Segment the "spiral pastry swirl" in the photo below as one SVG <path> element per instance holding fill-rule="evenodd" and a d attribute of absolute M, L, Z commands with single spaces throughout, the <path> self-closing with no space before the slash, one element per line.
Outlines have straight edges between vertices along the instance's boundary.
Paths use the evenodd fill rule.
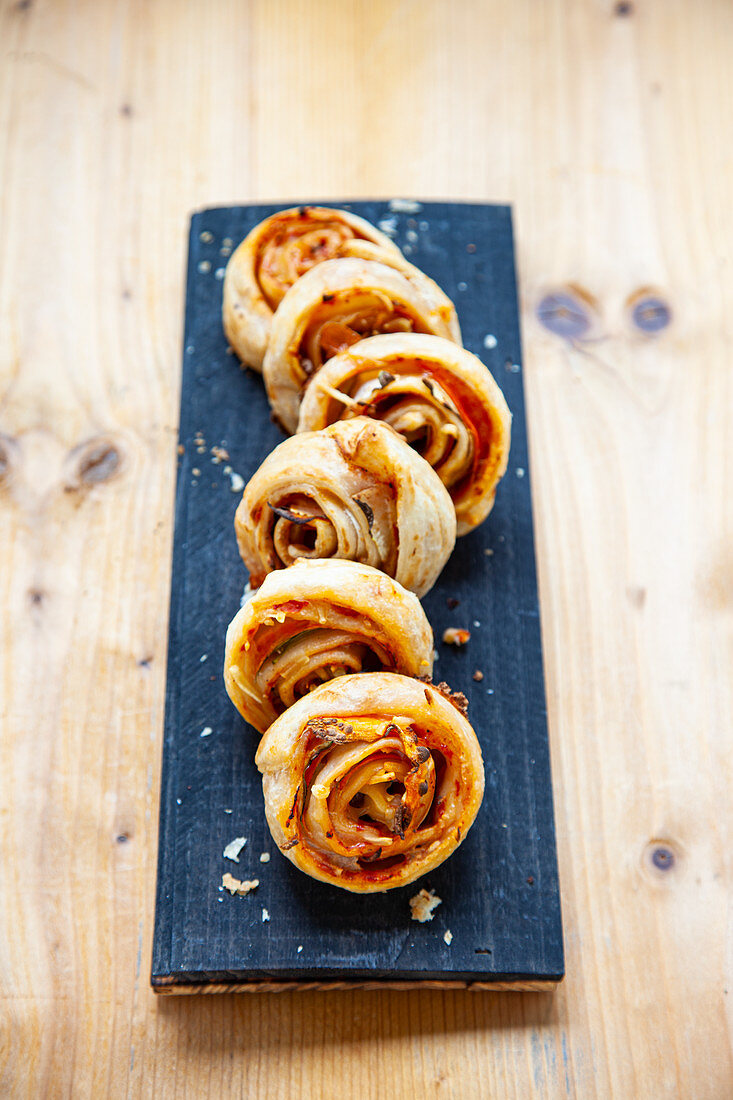
<path fill-rule="evenodd" d="M 302 206 L 281 211 L 265 219 L 252 230 L 232 254 L 226 269 L 223 297 L 223 321 L 227 339 L 241 360 L 256 370 L 261 371 L 274 312 L 287 291 L 304 273 L 323 261 L 339 257 L 360 255 L 360 243 L 368 247 L 370 256 L 390 262 L 402 260 L 402 254 L 389 238 L 365 220 L 349 212 L 325 207 Z"/>
<path fill-rule="evenodd" d="M 433 633 L 418 599 L 394 580 L 368 566 L 348 561 L 298 561 L 290 569 L 270 573 L 233 619 L 227 632 L 224 670 L 225 688 L 240 714 L 262 734 L 280 714 L 315 688 L 337 676 L 371 670 L 391 670 L 411 676 L 431 676 L 433 660 Z"/>
<path fill-rule="evenodd" d="M 493 507 L 497 485 L 506 470 L 510 444 L 511 416 L 504 397 L 490 373 L 477 357 L 451 341 L 424 334 L 377 335 L 355 344 L 329 360 L 307 386 L 300 408 L 298 431 L 318 430 L 337 420 L 366 414 L 390 424 L 431 466 L 449 491 L 456 510 L 458 535 L 463 535 L 482 522 Z"/>
<path fill-rule="evenodd" d="M 297 867 L 313 877 L 354 892 L 368 893 L 406 885 L 443 862 L 465 837 L 480 807 L 484 788 L 483 762 L 476 735 L 463 713 L 437 689 L 420 681 L 392 673 L 381 672 L 341 677 L 312 691 L 277 719 L 262 738 L 255 760 L 262 774 L 268 825 L 279 848 Z"/>
<path fill-rule="evenodd" d="M 334 355 L 365 337 L 384 332 L 418 332 L 435 334 L 450 339 L 459 339 L 454 309 L 449 300 L 439 301 L 423 282 L 407 277 L 404 268 L 413 266 L 402 260 L 399 269 L 371 259 L 348 258 L 327 261 L 310 270 L 286 293 L 274 316 L 263 366 L 263 377 L 274 416 L 288 433 L 296 432 L 302 390 L 308 380 Z"/>
<path fill-rule="evenodd" d="M 284 441 L 266 459 L 247 484 L 235 516 L 235 527 L 240 553 L 251 575 L 252 588 L 259 587 L 267 573 L 292 565 L 299 558 L 341 558 L 376 567 L 421 597 L 432 587 L 455 544 L 455 513 L 449 494 L 432 468 L 387 425 L 362 416 L 346 421 L 340 421 L 319 432 L 305 433 Z"/>

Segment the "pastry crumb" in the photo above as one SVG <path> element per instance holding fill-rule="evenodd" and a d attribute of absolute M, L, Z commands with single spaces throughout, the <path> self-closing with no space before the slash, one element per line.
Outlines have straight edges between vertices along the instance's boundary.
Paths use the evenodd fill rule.
<path fill-rule="evenodd" d="M 303 945 L 299 945 L 297 948 L 297 953 L 301 953 L 303 949 Z"/>
<path fill-rule="evenodd" d="M 259 880 L 256 879 L 239 881 L 227 871 L 222 877 L 222 886 L 229 891 L 232 896 L 236 894 L 243 896 L 248 894 L 259 886 Z"/>
<path fill-rule="evenodd" d="M 442 903 L 442 899 L 433 892 L 422 888 L 418 893 L 409 900 L 411 912 L 411 919 L 423 923 L 433 920 L 434 910 Z"/>
<path fill-rule="evenodd" d="M 208 654 L 204 652 L 199 659 L 200 663 L 204 663 L 208 658 Z"/>
<path fill-rule="evenodd" d="M 212 735 L 213 731 L 210 726 L 205 726 L 202 730 L 199 735 L 202 739 Z"/>
<path fill-rule="evenodd" d="M 245 837 L 237 837 L 224 847 L 223 858 L 229 859 L 237 863 L 239 862 L 239 856 L 243 847 L 246 845 L 247 841 Z"/>
<path fill-rule="evenodd" d="M 241 492 L 243 490 L 245 483 L 243 477 L 239 474 L 233 471 L 230 476 L 231 478 L 231 491 L 235 493 Z"/>
<path fill-rule="evenodd" d="M 442 641 L 446 644 L 462 647 L 470 640 L 471 635 L 469 629 L 452 627 L 445 630 L 442 637 Z"/>
<path fill-rule="evenodd" d="M 264 864 L 269 862 L 271 857 L 269 852 L 262 852 L 260 855 L 260 862 Z"/>
<path fill-rule="evenodd" d="M 446 930 L 443 937 L 444 941 L 449 947 L 453 938 L 452 932 L 450 930 Z"/>
<path fill-rule="evenodd" d="M 422 210 L 422 203 L 411 200 L 399 199 L 392 199 L 389 204 L 390 210 L 397 213 L 416 213 Z"/>
<path fill-rule="evenodd" d="M 262 910 L 262 922 L 270 922 L 270 915 L 268 909 L 263 907 Z"/>
<path fill-rule="evenodd" d="M 481 682 L 484 678 L 484 674 L 480 669 L 476 669 L 473 674 L 473 680 L 477 682 Z"/>

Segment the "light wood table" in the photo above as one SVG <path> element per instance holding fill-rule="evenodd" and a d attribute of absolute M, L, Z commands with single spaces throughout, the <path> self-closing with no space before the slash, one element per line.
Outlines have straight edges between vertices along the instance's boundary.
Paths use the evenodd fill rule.
<path fill-rule="evenodd" d="M 402 3 L 20 0 L 0 7 L 0 597 L 2 746 L 0 750 L 0 1095 L 39 1097 L 525 1097 L 723 1098 L 733 1094 L 730 1045 L 733 665 L 733 8 L 722 0 L 511 0 Z M 446 992 L 297 994 L 155 999 L 149 983 L 187 214 L 201 205 L 239 201 L 394 196 L 511 201 L 515 206 L 568 978 L 555 995 Z M 537 315 L 538 301 L 573 284 L 588 305 L 593 325 L 582 342 L 551 334 Z M 649 287 L 669 306 L 672 322 L 656 335 L 642 335 L 630 320 L 635 296 Z"/>

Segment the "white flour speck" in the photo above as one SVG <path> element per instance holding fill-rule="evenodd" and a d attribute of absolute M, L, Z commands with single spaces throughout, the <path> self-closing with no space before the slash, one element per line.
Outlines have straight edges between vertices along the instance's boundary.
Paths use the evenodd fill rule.
<path fill-rule="evenodd" d="M 397 213 L 416 213 L 422 210 L 422 204 L 412 200 L 398 199 L 392 199 L 389 204 L 390 210 Z"/>
<path fill-rule="evenodd" d="M 516 475 L 518 478 L 522 478 L 525 476 L 525 472 L 524 468 L 518 467 L 516 470 Z"/>
<path fill-rule="evenodd" d="M 487 334 L 484 338 L 483 343 L 485 348 L 492 349 L 496 347 L 498 342 L 496 337 L 492 334 Z"/>
<path fill-rule="evenodd" d="M 262 912 L 262 922 L 270 922 L 270 915 L 268 909 L 263 907 Z"/>
<path fill-rule="evenodd" d="M 207 726 L 202 729 L 199 735 L 202 738 L 210 737 L 213 732 L 212 727 Z"/>

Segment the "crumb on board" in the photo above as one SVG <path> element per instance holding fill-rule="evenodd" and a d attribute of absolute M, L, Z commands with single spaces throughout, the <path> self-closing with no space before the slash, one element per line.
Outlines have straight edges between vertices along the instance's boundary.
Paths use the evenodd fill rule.
<path fill-rule="evenodd" d="M 433 919 L 434 911 L 442 902 L 442 899 L 433 892 L 422 888 L 418 893 L 409 900 L 411 912 L 411 919 L 419 922 L 424 923 Z"/>
<path fill-rule="evenodd" d="M 397 199 L 392 199 L 389 204 L 390 211 L 398 213 L 416 213 L 422 210 L 421 203 L 413 200 Z"/>
<path fill-rule="evenodd" d="M 268 863 L 271 857 L 269 852 L 262 852 L 259 858 L 261 863 Z"/>
<path fill-rule="evenodd" d="M 443 937 L 444 941 L 449 947 L 453 938 L 452 932 L 450 930 L 446 930 Z"/>
<path fill-rule="evenodd" d="M 442 636 L 442 641 L 446 644 L 461 647 L 465 645 L 470 639 L 471 635 L 469 630 L 462 628 L 450 627 L 445 630 Z"/>
<path fill-rule="evenodd" d="M 185 452 L 185 446 L 182 444 L 178 444 L 177 449 L 177 453 L 182 456 Z"/>
<path fill-rule="evenodd" d="M 476 669 L 473 674 L 473 680 L 477 682 L 482 682 L 484 678 L 484 673 L 480 669 Z"/>
<path fill-rule="evenodd" d="M 239 856 L 243 847 L 246 845 L 247 841 L 245 837 L 236 837 L 226 846 L 223 852 L 223 857 L 238 863 L 239 861 Z"/>
<path fill-rule="evenodd" d="M 230 808 L 225 808 L 224 811 L 225 814 L 232 814 L 233 812 L 234 811 Z"/>
<path fill-rule="evenodd" d="M 245 484 L 244 479 L 241 475 L 233 471 L 230 476 L 231 480 L 231 491 L 235 493 L 241 492 L 243 489 Z"/>
<path fill-rule="evenodd" d="M 298 945 L 297 949 L 297 953 L 301 953 L 303 949 L 303 945 Z"/>
<path fill-rule="evenodd" d="M 210 736 L 214 732 L 210 726 L 205 726 L 201 731 L 199 735 L 202 739 Z"/>
<path fill-rule="evenodd" d="M 485 336 L 483 341 L 484 347 L 488 349 L 492 349 L 496 347 L 498 342 L 496 336 L 490 333 Z"/>
<path fill-rule="evenodd" d="M 481 624 L 482 623 L 478 620 L 473 620 L 473 624 L 474 628 L 480 628 Z"/>
<path fill-rule="evenodd" d="M 209 243 L 214 240 L 212 232 L 205 230 L 200 233 L 200 240 L 204 243 Z"/>
<path fill-rule="evenodd" d="M 204 663 L 208 658 L 208 655 L 209 654 L 205 653 L 201 655 L 199 659 L 200 663 Z"/>
<path fill-rule="evenodd" d="M 239 881 L 227 871 L 222 877 L 222 886 L 229 891 L 232 896 L 236 894 L 243 896 L 248 894 L 259 886 L 259 880 L 256 879 Z"/>
<path fill-rule="evenodd" d="M 491 548 L 485 548 L 484 551 L 485 556 L 490 557 L 494 555 L 494 550 Z"/>
<path fill-rule="evenodd" d="M 211 447 L 211 454 L 213 455 L 212 462 L 215 464 L 219 464 L 224 461 L 228 461 L 230 456 L 227 450 L 222 447 L 215 445 Z"/>
<path fill-rule="evenodd" d="M 198 263 L 198 271 L 203 274 L 208 273 L 211 269 L 211 262 L 205 260 Z"/>
<path fill-rule="evenodd" d="M 262 922 L 270 922 L 270 915 L 268 909 L 263 907 L 262 910 Z"/>
<path fill-rule="evenodd" d="M 515 472 L 516 472 L 516 476 L 519 478 L 523 478 L 525 476 L 525 472 L 524 468 L 520 467 L 518 467 Z"/>

